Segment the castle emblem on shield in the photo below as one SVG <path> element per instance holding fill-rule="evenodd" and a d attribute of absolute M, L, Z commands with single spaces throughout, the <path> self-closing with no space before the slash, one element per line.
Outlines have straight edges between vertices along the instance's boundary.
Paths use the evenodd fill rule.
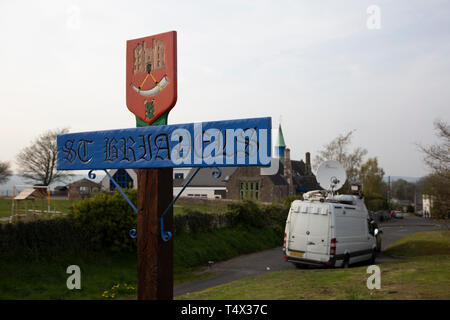
<path fill-rule="evenodd" d="M 127 41 L 127 85 L 126 94 L 127 106 L 129 110 L 146 123 L 151 124 L 175 105 L 177 97 L 176 48 L 176 31 L 166 33 Z"/>

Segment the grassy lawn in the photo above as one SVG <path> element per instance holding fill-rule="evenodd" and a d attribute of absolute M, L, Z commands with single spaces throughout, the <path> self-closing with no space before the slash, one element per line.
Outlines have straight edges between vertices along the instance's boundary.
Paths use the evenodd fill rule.
<path fill-rule="evenodd" d="M 114 299 L 136 298 L 137 274 L 137 259 L 136 254 L 122 254 L 102 252 L 84 252 L 71 254 L 65 253 L 46 255 L 25 256 L 15 253 L 0 253 L 0 269 L 3 275 L 0 279 L 0 299 L 106 299 L 110 299 L 114 292 Z M 280 235 L 271 229 L 256 229 L 241 227 L 229 229 L 220 229 L 213 232 L 193 234 L 184 234 L 174 237 L 174 284 L 204 278 L 212 275 L 206 266 L 209 260 L 220 261 L 242 254 L 267 249 L 280 245 Z M 68 265 L 78 265 L 81 270 L 81 290 L 67 290 L 66 281 L 69 276 L 66 272 Z"/>
<path fill-rule="evenodd" d="M 227 208 L 225 205 L 221 204 L 213 203 L 210 205 L 203 204 L 199 204 L 185 203 L 181 201 L 177 201 L 173 208 L 175 215 L 184 213 L 190 210 L 198 211 L 204 213 L 222 213 L 226 212 Z M 51 211 L 55 210 L 64 213 L 70 213 L 70 206 L 77 200 L 61 200 L 51 200 Z M 0 198 L 0 217 L 9 217 L 11 214 L 11 199 Z M 20 203 L 21 213 L 24 213 L 25 203 Z M 36 201 L 36 208 L 39 210 L 41 207 L 40 201 Z M 44 207 L 47 211 L 47 203 L 45 200 Z M 28 206 L 31 210 L 32 206 L 30 200 Z"/>
<path fill-rule="evenodd" d="M 38 259 L 28 259 L 13 257 L 0 257 L 0 269 L 3 275 L 0 280 L 0 300 L 7 299 L 81 299 L 85 300 L 122 299 L 135 298 L 137 293 L 137 259 L 135 254 L 112 254 L 104 252 L 97 253 L 87 253 L 75 256 L 71 255 L 59 255 L 52 258 Z M 176 268 L 174 275 L 174 283 L 177 284 L 184 281 L 189 281 L 207 277 L 212 274 L 204 270 L 184 268 Z M 66 286 L 67 277 L 71 276 L 65 272 L 69 265 L 78 265 L 81 270 L 81 290 L 68 290 Z"/>
<path fill-rule="evenodd" d="M 381 290 L 367 290 L 366 283 L 368 276 L 366 272 L 367 266 L 356 267 L 347 269 L 308 269 L 273 272 L 254 277 L 236 281 L 179 297 L 179 299 L 223 299 L 227 300 L 238 299 L 351 299 L 450 299 L 450 232 L 438 230 L 422 232 L 409 235 L 393 244 L 385 250 L 385 254 L 403 258 L 395 262 L 379 265 L 381 272 Z"/>
<path fill-rule="evenodd" d="M 173 210 L 174 208 L 174 215 L 180 214 L 184 213 L 188 211 L 196 211 L 204 213 L 225 213 L 227 210 L 227 206 L 223 204 L 220 204 L 212 202 L 212 203 L 208 205 L 206 204 L 197 204 L 182 202 L 182 200 L 180 200 L 175 203 Z"/>
<path fill-rule="evenodd" d="M 10 199 L 0 198 L 0 217 L 6 217 L 11 215 L 11 203 L 12 201 Z"/>
<path fill-rule="evenodd" d="M 137 271 L 136 272 L 137 259 L 131 255 L 109 255 L 105 253 L 94 254 L 90 253 L 76 256 L 66 255 L 60 255 L 40 261 L 32 259 L 28 261 L 14 257 L 14 261 L 2 257 L 0 264 L 3 276 L 0 281 L 0 299 L 104 299 L 102 295 L 104 291 L 110 291 L 113 286 L 119 283 L 124 287 L 126 283 L 134 288 L 136 287 Z M 69 265 L 79 265 L 81 270 L 81 290 L 67 290 L 66 281 L 69 276 L 65 271 Z M 118 296 L 127 295 L 119 292 Z"/>
<path fill-rule="evenodd" d="M 70 208 L 74 201 L 75 200 L 53 200 L 53 198 L 50 202 L 51 206 L 50 210 L 53 211 L 55 210 L 64 213 L 70 213 Z M 0 198 L 0 217 L 7 217 L 11 216 L 11 212 L 12 200 L 10 199 Z M 20 209 L 21 209 L 19 213 L 25 213 L 25 204 L 20 202 Z M 37 211 L 41 209 L 41 202 L 36 200 L 35 206 Z M 28 201 L 28 207 L 31 211 L 32 206 L 31 201 Z M 47 211 L 47 201 L 44 201 L 44 210 Z"/>

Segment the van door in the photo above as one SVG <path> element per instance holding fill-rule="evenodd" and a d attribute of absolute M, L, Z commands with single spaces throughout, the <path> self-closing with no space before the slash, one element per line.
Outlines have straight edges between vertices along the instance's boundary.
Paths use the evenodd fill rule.
<path fill-rule="evenodd" d="M 329 234 L 330 216 L 326 210 L 328 209 L 323 206 L 316 206 L 312 205 L 306 206 L 304 205 L 300 207 L 299 213 L 295 213 L 291 218 L 290 231 L 289 230 L 290 236 L 288 247 L 291 250 L 307 253 L 320 254 L 328 254 Z"/>
<path fill-rule="evenodd" d="M 320 210 L 327 210 L 323 207 L 321 208 L 317 208 L 316 212 L 307 214 L 309 215 L 309 222 L 306 234 L 307 234 L 307 252 L 317 254 L 328 254 L 329 235 L 330 225 L 330 215 L 326 213 L 321 212 Z"/>
<path fill-rule="evenodd" d="M 305 206 L 300 206 L 299 211 L 295 213 L 291 213 L 291 220 L 289 233 L 288 246 L 288 250 L 292 250 L 298 252 L 302 252 L 302 253 L 306 252 L 307 246 L 307 237 L 306 233 L 308 225 L 309 215 Z"/>

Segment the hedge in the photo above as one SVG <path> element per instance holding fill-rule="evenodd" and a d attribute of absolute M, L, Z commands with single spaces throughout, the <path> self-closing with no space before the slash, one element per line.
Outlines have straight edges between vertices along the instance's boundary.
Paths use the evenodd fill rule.
<path fill-rule="evenodd" d="M 93 197 L 76 202 L 72 209 L 73 213 L 67 217 L 44 220 L 40 220 L 24 223 L 7 224 L 0 228 L 0 248 L 2 252 L 17 251 L 32 253 L 50 253 L 63 250 L 67 251 L 108 249 L 114 251 L 136 251 L 137 240 L 129 237 L 129 230 L 136 228 L 137 216 L 123 197 L 117 192 L 113 194 L 99 194 Z M 189 234 L 213 232 L 218 229 L 245 227 L 253 229 L 261 229 L 268 228 L 279 234 L 281 240 L 289 207 L 281 203 L 263 206 L 251 201 L 230 204 L 226 213 L 220 214 L 203 213 L 195 211 L 190 211 L 183 214 L 174 216 L 174 237 Z M 137 194 L 136 190 L 126 190 L 127 196 L 136 204 Z"/>
<path fill-rule="evenodd" d="M 37 220 L 25 223 L 21 221 L 14 224 L 5 224 L 0 227 L 0 252 L 4 254 L 7 253 L 16 253 L 33 254 L 37 255 L 41 254 L 45 254 L 49 255 L 63 251 L 75 252 L 85 247 L 79 233 L 75 230 L 73 217 L 66 217 L 64 218 L 58 218 Z"/>

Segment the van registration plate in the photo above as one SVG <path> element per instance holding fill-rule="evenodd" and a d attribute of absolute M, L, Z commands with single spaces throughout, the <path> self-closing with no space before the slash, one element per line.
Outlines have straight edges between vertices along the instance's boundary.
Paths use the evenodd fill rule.
<path fill-rule="evenodd" d="M 290 251 L 290 255 L 293 256 L 303 257 L 304 254 L 301 252 L 296 252 Z"/>

